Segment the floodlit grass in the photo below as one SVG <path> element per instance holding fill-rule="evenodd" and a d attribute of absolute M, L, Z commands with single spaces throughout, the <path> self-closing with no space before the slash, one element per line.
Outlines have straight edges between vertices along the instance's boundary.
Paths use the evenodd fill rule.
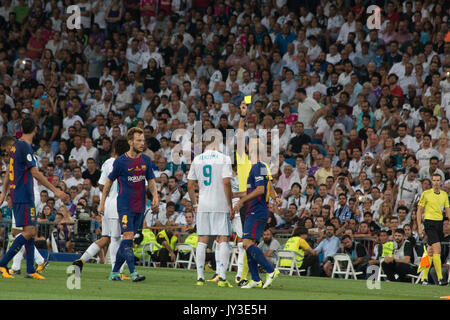
<path fill-rule="evenodd" d="M 81 289 L 69 290 L 66 285 L 68 277 L 66 269 L 71 263 L 51 262 L 43 274 L 47 280 L 39 280 L 25 279 L 23 275 L 16 275 L 14 279 L 0 279 L 0 299 L 18 299 L 22 300 L 33 299 L 102 299 L 167 300 L 232 300 L 285 300 L 336 299 L 340 300 L 381 299 L 387 300 L 396 299 L 438 299 L 442 296 L 450 296 L 450 287 L 426 286 L 415 285 L 408 283 L 390 283 L 382 282 L 380 290 L 369 290 L 366 286 L 366 281 L 307 277 L 292 277 L 281 275 L 274 282 L 272 288 L 265 290 L 259 288 L 249 290 L 241 289 L 234 284 L 235 273 L 228 273 L 228 278 L 233 284 L 234 288 L 220 288 L 214 283 L 207 283 L 201 287 L 196 286 L 196 270 L 137 267 L 138 272 L 146 276 L 146 281 L 135 283 L 129 281 L 115 282 L 107 280 L 110 270 L 110 265 L 88 264 L 84 266 L 81 281 Z M 205 275 L 207 279 L 212 278 L 213 272 L 207 271 Z M 26 270 L 25 264 L 22 264 L 22 273 Z"/>

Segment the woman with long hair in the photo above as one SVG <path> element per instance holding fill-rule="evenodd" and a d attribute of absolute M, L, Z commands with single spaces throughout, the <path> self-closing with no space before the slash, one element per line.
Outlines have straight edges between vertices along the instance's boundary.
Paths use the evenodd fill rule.
<path fill-rule="evenodd" d="M 386 219 L 390 219 L 394 214 L 392 204 L 388 201 L 383 201 L 377 213 L 376 211 L 373 218 L 374 218 L 375 223 L 376 222 L 382 226 L 384 226 Z"/>
<path fill-rule="evenodd" d="M 389 137 L 385 139 L 383 143 L 383 150 L 380 155 L 381 160 L 383 161 L 385 160 L 391 155 L 393 147 L 394 147 L 394 139 L 390 137 Z"/>

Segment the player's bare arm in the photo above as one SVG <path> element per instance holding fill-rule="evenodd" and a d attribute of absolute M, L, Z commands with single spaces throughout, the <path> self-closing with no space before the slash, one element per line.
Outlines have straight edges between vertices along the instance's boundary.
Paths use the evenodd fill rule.
<path fill-rule="evenodd" d="M 239 200 L 236 204 L 233 209 L 234 209 L 235 213 L 239 212 L 244 203 L 245 203 L 260 196 L 264 194 L 265 190 L 264 186 L 257 186 L 251 193 L 245 196 Z"/>
<path fill-rule="evenodd" d="M 273 186 L 272 181 L 269 181 L 269 194 L 271 198 L 275 200 L 278 206 L 280 206 L 282 203 L 283 202 L 281 198 L 279 197 L 278 196 Z"/>
<path fill-rule="evenodd" d="M 421 236 L 422 238 L 423 234 L 422 222 L 421 220 L 424 209 L 421 205 L 418 205 L 417 213 L 416 215 L 418 231 L 419 236 Z"/>
<path fill-rule="evenodd" d="M 102 198 L 100 202 L 100 204 L 98 208 L 98 213 L 101 215 L 105 214 L 104 213 L 104 211 L 105 201 L 108 195 L 113 182 L 113 181 L 108 178 L 107 179 L 102 191 Z"/>
<path fill-rule="evenodd" d="M 59 198 L 64 202 L 69 200 L 69 198 L 67 194 L 61 190 L 57 188 L 50 183 L 47 179 L 37 168 L 38 167 L 32 167 L 30 170 L 33 177 L 37 180 L 44 186 L 50 190 Z"/>
<path fill-rule="evenodd" d="M 188 180 L 188 187 L 187 185 L 188 192 L 193 208 L 193 209 L 196 214 L 197 210 L 197 206 L 198 206 L 196 197 L 195 196 L 195 180 Z"/>
<path fill-rule="evenodd" d="M 2 204 L 6 198 L 7 194 L 8 194 L 10 181 L 9 178 L 9 167 L 8 165 L 6 172 L 5 179 L 3 185 L 2 191 L 0 195 L 0 204 Z"/>
<path fill-rule="evenodd" d="M 149 180 L 148 181 L 149 189 L 153 197 L 153 199 L 151 203 L 152 210 L 155 210 L 159 208 L 159 204 L 160 202 L 157 190 L 155 179 L 151 179 Z"/>
<path fill-rule="evenodd" d="M 247 113 L 247 106 L 245 102 L 246 101 L 242 101 L 240 107 L 240 115 L 241 115 L 238 126 L 237 139 L 237 141 L 244 141 L 244 137 L 243 136 L 245 128 L 245 117 Z M 239 148 L 238 146 L 237 150 L 237 154 L 241 157 L 244 150 L 244 148 Z"/>
<path fill-rule="evenodd" d="M 234 218 L 235 212 L 234 214 L 232 203 L 232 196 L 231 179 L 229 178 L 224 178 L 223 181 L 224 190 L 228 206 L 230 213 L 230 220 L 233 220 Z"/>

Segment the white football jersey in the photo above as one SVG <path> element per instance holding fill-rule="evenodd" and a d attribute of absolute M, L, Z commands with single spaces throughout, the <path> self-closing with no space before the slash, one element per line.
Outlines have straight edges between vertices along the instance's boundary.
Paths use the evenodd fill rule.
<path fill-rule="evenodd" d="M 214 150 L 208 150 L 203 153 L 195 157 L 190 168 L 188 178 L 190 180 L 197 180 L 199 187 L 199 200 L 197 212 L 228 212 L 228 205 L 225 194 L 223 184 L 223 178 L 231 178 L 232 176 L 231 160 L 229 156 Z"/>
<path fill-rule="evenodd" d="M 118 194 L 118 184 L 116 179 L 113 183 L 111 187 L 107 198 L 105 202 L 105 217 L 110 218 L 117 218 L 117 202 L 116 202 Z M 106 182 L 109 175 L 113 169 L 113 164 L 116 158 L 110 158 L 105 161 L 101 168 L 101 175 L 98 182 L 100 184 L 105 185 Z"/>

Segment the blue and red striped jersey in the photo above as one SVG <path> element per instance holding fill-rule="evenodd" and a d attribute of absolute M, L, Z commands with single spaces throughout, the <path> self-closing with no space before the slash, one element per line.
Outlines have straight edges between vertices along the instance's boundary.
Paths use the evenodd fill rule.
<path fill-rule="evenodd" d="M 36 166 L 36 160 L 33 154 L 33 151 L 30 145 L 26 142 L 18 139 L 13 145 L 10 152 L 9 174 L 10 186 L 10 193 L 13 203 L 21 203 L 34 204 L 33 178 L 30 169 Z"/>
<path fill-rule="evenodd" d="M 131 158 L 124 154 L 115 160 L 113 164 L 113 169 L 108 178 L 113 181 L 117 179 L 118 183 L 118 189 L 117 208 L 119 213 L 144 213 L 146 206 L 146 180 L 155 179 L 151 159 L 146 155 L 141 155 L 137 158 Z"/>
<path fill-rule="evenodd" d="M 247 181 L 247 194 L 249 194 L 255 190 L 257 186 L 264 186 L 264 194 L 256 198 L 249 201 L 247 209 L 247 213 L 255 212 L 256 213 L 263 213 L 268 214 L 268 192 L 269 174 L 267 166 L 263 162 L 258 162 L 252 166 Z"/>

